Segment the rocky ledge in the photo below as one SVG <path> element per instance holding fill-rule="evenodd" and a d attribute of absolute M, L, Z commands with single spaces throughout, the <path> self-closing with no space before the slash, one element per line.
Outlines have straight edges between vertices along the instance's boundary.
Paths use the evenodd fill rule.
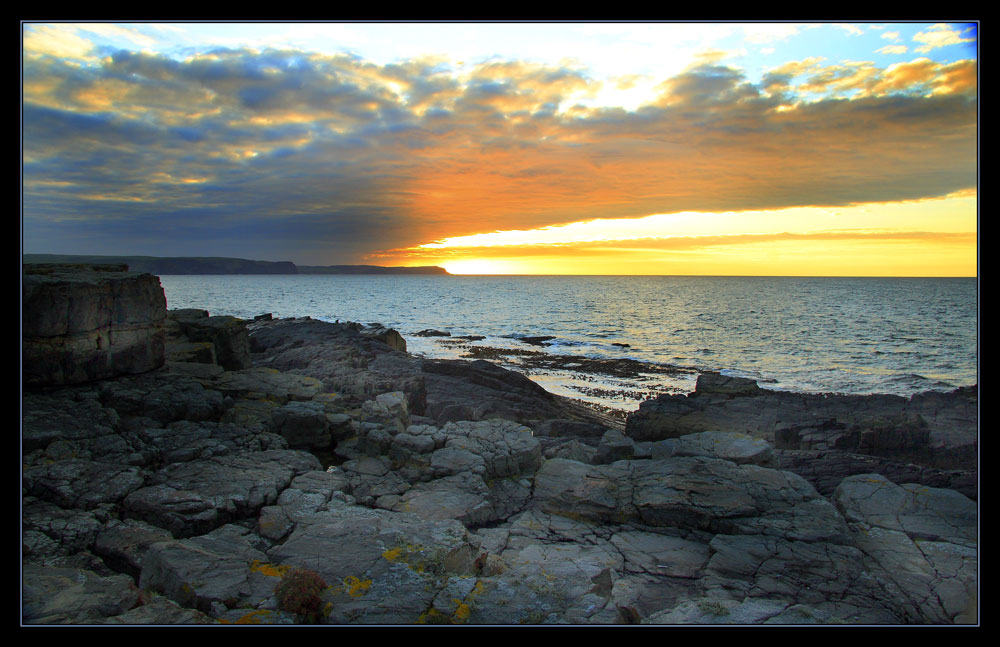
<path fill-rule="evenodd" d="M 415 359 L 399 348 L 398 333 L 376 326 L 299 319 L 244 322 L 199 311 L 170 311 L 159 320 L 165 345 L 162 365 L 138 373 L 132 368 L 80 382 L 55 374 L 45 383 L 31 382 L 22 397 L 22 622 L 26 624 L 803 624 L 945 624 L 977 622 L 978 522 L 974 472 L 941 469 L 833 447 L 776 449 L 766 434 L 720 428 L 657 431 L 646 409 L 626 425 L 545 391 L 526 378 L 485 361 Z"/>

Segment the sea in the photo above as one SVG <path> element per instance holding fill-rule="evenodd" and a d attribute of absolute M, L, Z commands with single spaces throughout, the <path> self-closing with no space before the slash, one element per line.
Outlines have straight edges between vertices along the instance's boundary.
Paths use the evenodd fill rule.
<path fill-rule="evenodd" d="M 642 400 L 661 394 L 692 392 L 699 372 L 710 371 L 756 379 L 763 388 L 810 393 L 887 393 L 905 396 L 928 390 L 946 391 L 978 383 L 978 282 L 976 278 L 851 278 L 642 276 L 487 276 L 293 275 L 161 275 L 169 309 L 192 308 L 249 319 L 268 312 L 275 318 L 307 316 L 324 321 L 378 323 L 397 330 L 406 340 L 409 353 L 430 358 L 485 358 L 522 373 L 552 392 L 622 413 L 637 409 Z M 449 335 L 420 336 L 428 330 Z"/>

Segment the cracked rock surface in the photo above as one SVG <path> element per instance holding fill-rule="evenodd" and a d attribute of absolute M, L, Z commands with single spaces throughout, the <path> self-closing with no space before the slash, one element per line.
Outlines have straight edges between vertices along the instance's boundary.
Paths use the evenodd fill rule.
<path fill-rule="evenodd" d="M 175 355 L 159 370 L 89 383 L 32 390 L 22 399 L 22 622 L 31 624 L 943 624 L 977 622 L 978 505 L 962 492 L 919 482 L 897 484 L 885 474 L 857 473 L 861 466 L 886 466 L 886 472 L 948 483 L 941 472 L 898 462 L 774 450 L 766 438 L 722 428 L 645 441 L 584 416 L 518 375 L 483 362 L 419 361 L 350 325 L 301 319 L 254 322 L 250 327 L 248 360 L 223 365 L 206 363 L 219 354 L 192 350 L 182 326 L 169 327 Z M 314 572 L 324 583 L 309 614 L 284 604 L 277 586 L 299 568 Z M 742 382 L 710 383 L 717 398 L 751 400 L 761 394 Z M 236 335 L 216 345 L 242 349 L 239 332 L 229 320 L 212 334 Z M 209 316 L 197 310 L 167 320 Z"/>

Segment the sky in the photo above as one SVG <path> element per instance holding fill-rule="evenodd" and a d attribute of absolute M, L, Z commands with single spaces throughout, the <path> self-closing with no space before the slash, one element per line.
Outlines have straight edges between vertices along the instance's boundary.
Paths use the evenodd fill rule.
<path fill-rule="evenodd" d="M 861 276 L 976 276 L 978 243 L 978 24 L 974 23 L 314 23 L 23 23 L 22 28 L 22 248 L 24 253 L 231 257 L 310 264 L 441 265 L 453 273 Z"/>

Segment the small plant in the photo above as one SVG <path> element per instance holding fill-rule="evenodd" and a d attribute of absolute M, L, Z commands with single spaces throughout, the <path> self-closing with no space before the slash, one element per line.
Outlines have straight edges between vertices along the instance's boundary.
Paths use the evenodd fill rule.
<path fill-rule="evenodd" d="M 698 606 L 704 613 L 716 616 L 727 616 L 731 613 L 730 609 L 719 600 L 713 599 L 700 599 L 698 602 Z"/>
<path fill-rule="evenodd" d="M 320 594 L 327 586 L 324 580 L 315 572 L 307 569 L 297 568 L 286 572 L 275 589 L 275 595 L 282 609 L 287 612 L 296 614 L 307 623 L 314 623 L 318 620 L 322 602 Z"/>

